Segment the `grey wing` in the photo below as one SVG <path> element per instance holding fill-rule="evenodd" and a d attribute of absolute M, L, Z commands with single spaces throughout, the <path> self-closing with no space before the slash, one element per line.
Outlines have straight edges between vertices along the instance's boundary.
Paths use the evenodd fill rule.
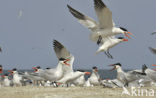
<path fill-rule="evenodd" d="M 84 15 L 71 7 L 72 6 L 67 5 L 68 8 L 72 15 L 76 18 L 77 18 L 80 23 L 89 29 L 93 31 L 95 31 L 96 30 L 98 25 L 97 25 L 96 21 L 95 21 L 91 18 L 87 16 Z"/>
<path fill-rule="evenodd" d="M 112 12 L 108 9 L 110 8 L 106 8 L 108 7 L 101 1 L 103 0 L 94 0 L 94 6 L 98 19 L 100 24 L 100 28 L 104 29 L 105 28 L 112 28 L 114 25 L 114 23 L 112 19 Z"/>
<path fill-rule="evenodd" d="M 150 51 L 155 54 L 156 54 L 156 48 L 149 47 Z"/>
<path fill-rule="evenodd" d="M 70 57 L 70 53 L 61 43 L 56 40 L 54 40 L 53 43 L 54 50 L 58 59 L 62 58 L 66 59 L 66 58 Z"/>

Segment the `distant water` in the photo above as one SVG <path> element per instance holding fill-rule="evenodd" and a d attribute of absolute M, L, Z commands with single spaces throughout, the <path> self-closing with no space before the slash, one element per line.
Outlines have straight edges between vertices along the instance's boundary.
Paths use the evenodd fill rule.
<path fill-rule="evenodd" d="M 115 79 L 117 74 L 116 71 L 104 70 L 99 70 L 99 72 L 98 72 L 101 78 L 104 79 Z M 25 72 L 25 71 L 29 72 L 33 72 L 33 70 L 19 70 L 19 72 Z M 4 73 L 8 73 L 8 71 L 6 70 L 4 70 Z M 86 70 L 84 71 L 92 72 L 92 70 Z M 85 78 L 88 78 L 90 76 L 85 76 Z M 123 70 L 126 71 L 130 71 L 128 70 Z"/>

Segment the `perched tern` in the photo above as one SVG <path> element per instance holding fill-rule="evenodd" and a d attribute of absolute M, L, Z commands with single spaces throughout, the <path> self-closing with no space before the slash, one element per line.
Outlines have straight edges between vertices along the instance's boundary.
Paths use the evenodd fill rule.
<path fill-rule="evenodd" d="M 13 79 L 12 79 L 14 87 L 15 86 L 22 86 L 22 76 L 20 75 L 19 74 L 16 68 L 15 68 L 12 70 L 7 72 L 11 72 L 12 76 L 13 74 Z"/>
<path fill-rule="evenodd" d="M 123 86 L 128 86 L 130 82 L 132 82 L 140 79 L 144 77 L 146 74 L 140 72 L 132 71 L 128 72 L 124 72 L 121 67 L 121 64 L 119 63 L 115 63 L 117 64 L 113 64 L 109 66 L 113 66 L 115 67 L 111 70 L 115 70 L 116 68 L 117 72 L 117 79 L 123 83 L 125 85 Z"/>
<path fill-rule="evenodd" d="M 98 73 L 98 68 L 96 66 L 92 68 L 92 74 L 91 75 L 88 79 L 91 85 L 96 86 L 100 85 L 100 77 Z"/>
<path fill-rule="evenodd" d="M 62 44 L 56 40 L 54 40 L 53 42 L 54 48 L 54 52 L 55 50 L 56 56 L 57 56 L 59 61 L 57 67 L 55 68 L 50 68 L 49 70 L 49 68 L 44 71 L 45 72 L 40 73 L 40 76 L 47 80 L 51 81 L 52 82 L 56 81 L 62 78 L 63 76 L 63 66 L 68 66 L 71 64 L 68 64 L 68 61 L 70 61 L 70 59 L 66 58 L 69 54 L 69 53 L 63 51 L 67 51 L 66 50 Z"/>
<path fill-rule="evenodd" d="M 4 77 L 3 84 L 3 86 L 7 86 L 5 87 L 11 86 L 11 81 L 8 76 L 8 74 L 6 74 L 2 77 Z"/>

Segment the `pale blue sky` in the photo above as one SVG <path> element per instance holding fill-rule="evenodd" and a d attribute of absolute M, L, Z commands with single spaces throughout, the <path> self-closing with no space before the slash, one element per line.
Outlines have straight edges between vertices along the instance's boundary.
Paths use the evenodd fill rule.
<path fill-rule="evenodd" d="M 113 60 L 109 59 L 102 53 L 95 56 L 95 53 L 98 48 L 96 44 L 89 40 L 90 31 L 77 22 L 77 21 L 71 14 L 68 10 L 66 6 L 68 4 L 72 6 L 72 7 L 97 20 L 94 9 L 93 0 L 0 0 L 0 45 L 4 51 L 0 55 L 0 63 L 7 69 L 16 67 L 20 69 L 29 69 L 33 66 L 39 65 L 44 68 L 47 67 L 55 67 L 58 62 L 54 52 L 52 42 L 54 38 L 64 44 L 70 52 L 75 56 L 74 68 L 81 68 L 90 69 L 94 66 L 98 66 L 99 68 L 104 69 L 109 68 L 107 65 L 118 62 L 121 62 L 123 65 L 124 69 L 132 68 L 130 69 L 140 68 L 143 63 L 150 65 L 156 63 L 155 56 L 148 49 L 149 45 L 150 46 L 156 47 L 155 41 L 156 36 L 151 36 L 150 33 L 156 30 L 156 15 L 155 8 L 156 0 L 103 0 L 113 13 L 113 18 L 117 26 L 122 26 L 126 28 L 136 36 L 131 39 L 127 42 L 122 43 L 109 51 L 114 56 Z M 23 13 L 21 18 L 19 20 L 18 15 L 21 9 Z"/>

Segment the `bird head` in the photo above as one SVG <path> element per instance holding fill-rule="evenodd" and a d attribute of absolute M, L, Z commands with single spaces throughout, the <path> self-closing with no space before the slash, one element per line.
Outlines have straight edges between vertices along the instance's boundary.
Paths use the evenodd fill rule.
<path fill-rule="evenodd" d="M 121 63 L 114 63 L 116 64 L 112 64 L 108 66 L 112 66 L 114 67 L 110 70 L 112 71 L 121 67 L 122 66 Z"/>

